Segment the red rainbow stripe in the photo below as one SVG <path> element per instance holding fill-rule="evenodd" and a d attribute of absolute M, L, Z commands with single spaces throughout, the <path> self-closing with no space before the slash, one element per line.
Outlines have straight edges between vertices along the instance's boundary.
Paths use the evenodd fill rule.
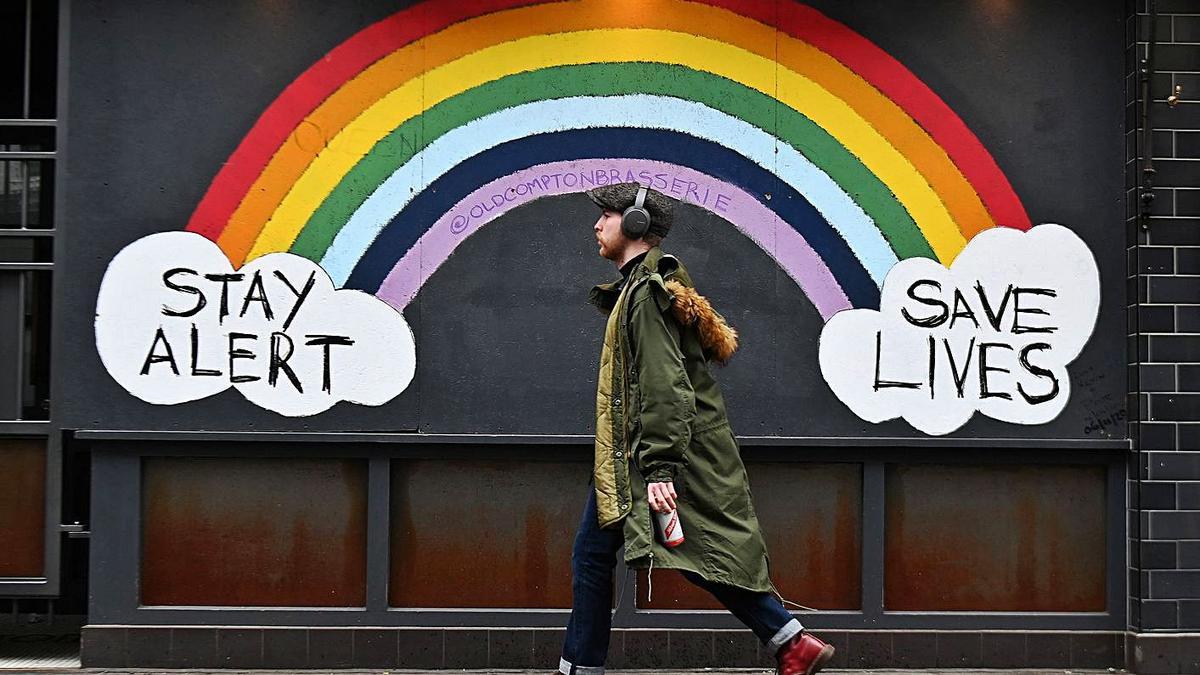
<path fill-rule="evenodd" d="M 387 54 L 461 21 L 512 8 L 543 4 L 553 0 L 463 0 L 438 4 L 435 12 L 429 2 L 419 3 L 367 27 L 338 46 L 294 80 L 262 114 L 215 177 L 190 219 L 187 228 L 216 241 L 245 195 L 276 152 L 305 118 L 347 81 Z M 928 87 L 896 59 L 844 25 L 803 4 L 763 3 L 752 0 L 699 0 L 704 4 L 720 7 L 774 27 L 825 52 L 851 69 L 912 117 L 948 155 L 974 189 L 997 224 L 1024 230 L 1032 224 L 1019 198 L 995 160 L 962 120 Z"/>
<path fill-rule="evenodd" d="M 337 46 L 298 77 L 269 105 L 219 171 L 189 220 L 186 230 L 198 232 L 215 242 L 240 202 L 278 149 L 309 114 L 346 82 L 376 61 L 399 48 L 461 21 L 502 10 L 545 3 L 552 0 L 457 0 L 434 12 L 423 2 L 398 12 L 367 27 Z"/>

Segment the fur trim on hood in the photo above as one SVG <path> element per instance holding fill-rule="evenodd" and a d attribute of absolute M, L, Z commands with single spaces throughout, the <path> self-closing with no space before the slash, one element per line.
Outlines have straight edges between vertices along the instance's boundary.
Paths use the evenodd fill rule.
<path fill-rule="evenodd" d="M 738 346 L 738 334 L 712 306 L 708 300 L 694 289 L 674 280 L 670 280 L 665 283 L 666 288 L 674 297 L 672 311 L 677 320 L 684 325 L 697 325 L 701 344 L 707 357 L 723 365 L 731 358 Z"/>

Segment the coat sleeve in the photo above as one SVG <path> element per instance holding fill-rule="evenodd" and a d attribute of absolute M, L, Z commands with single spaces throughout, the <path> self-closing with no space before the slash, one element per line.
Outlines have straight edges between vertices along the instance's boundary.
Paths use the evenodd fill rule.
<path fill-rule="evenodd" d="M 630 310 L 629 327 L 632 363 L 639 388 L 640 439 L 634 453 L 637 465 L 648 483 L 673 481 L 686 461 L 685 453 L 690 441 L 692 423 L 696 413 L 694 391 L 685 369 L 678 323 L 669 315 L 671 296 L 661 284 L 652 281 L 646 284 L 648 293 L 638 294 Z"/>

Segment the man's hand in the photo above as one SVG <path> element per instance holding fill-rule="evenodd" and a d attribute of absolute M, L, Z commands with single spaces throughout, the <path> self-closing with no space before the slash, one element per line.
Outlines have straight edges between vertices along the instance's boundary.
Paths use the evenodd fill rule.
<path fill-rule="evenodd" d="M 647 484 L 647 490 L 649 503 L 652 510 L 663 513 L 669 512 L 676 509 L 676 493 L 672 482 L 655 482 Z"/>

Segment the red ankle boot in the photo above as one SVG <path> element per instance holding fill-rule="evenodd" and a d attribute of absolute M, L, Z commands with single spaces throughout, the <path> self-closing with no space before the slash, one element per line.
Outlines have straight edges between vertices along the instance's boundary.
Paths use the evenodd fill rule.
<path fill-rule="evenodd" d="M 794 637 L 780 649 L 777 655 L 778 667 L 776 672 L 780 675 L 813 675 L 828 663 L 835 653 L 835 648 L 805 631 Z"/>

